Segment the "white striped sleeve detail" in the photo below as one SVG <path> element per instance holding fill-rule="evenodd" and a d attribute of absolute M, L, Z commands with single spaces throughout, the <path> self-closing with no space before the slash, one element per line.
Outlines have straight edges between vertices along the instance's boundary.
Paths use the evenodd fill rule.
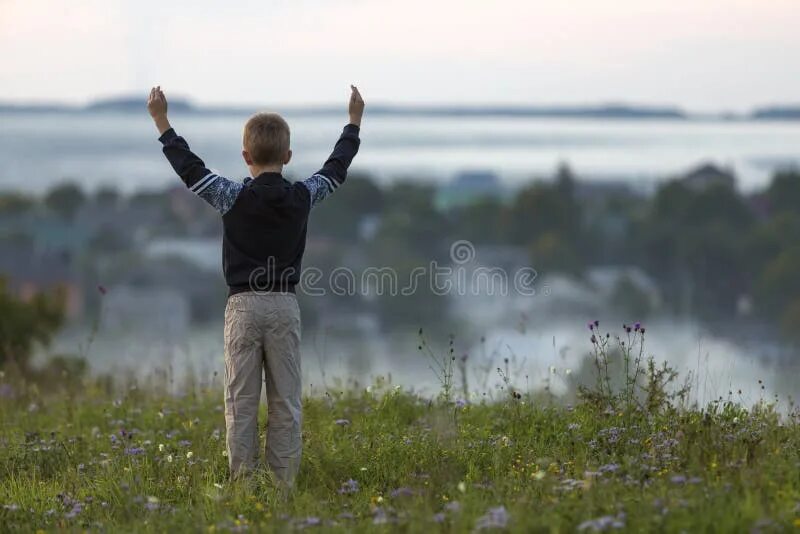
<path fill-rule="evenodd" d="M 331 191 L 331 192 L 335 190 L 338 186 L 338 185 L 335 181 L 328 177 L 322 174 L 318 174 L 315 176 L 318 176 L 322 178 L 328 185 Z"/>
<path fill-rule="evenodd" d="M 212 172 L 205 176 L 191 187 L 190 186 L 190 191 L 194 192 L 198 194 L 202 191 L 219 176 Z"/>

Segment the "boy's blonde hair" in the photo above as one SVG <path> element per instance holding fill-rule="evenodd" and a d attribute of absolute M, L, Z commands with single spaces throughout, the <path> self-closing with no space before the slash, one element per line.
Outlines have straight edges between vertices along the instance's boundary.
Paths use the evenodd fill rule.
<path fill-rule="evenodd" d="M 258 165 L 283 164 L 285 156 L 290 146 L 290 130 L 288 124 L 279 114 L 270 112 L 263 112 L 253 115 L 245 124 L 243 136 L 243 147 L 249 154 L 254 164 Z"/>

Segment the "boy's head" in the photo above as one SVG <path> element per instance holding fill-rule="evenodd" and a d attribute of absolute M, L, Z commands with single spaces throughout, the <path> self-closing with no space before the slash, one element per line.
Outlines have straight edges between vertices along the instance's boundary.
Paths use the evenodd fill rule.
<path fill-rule="evenodd" d="M 260 171 L 265 168 L 272 170 L 278 170 L 290 161 L 292 153 L 290 147 L 290 131 L 287 122 L 277 113 L 262 112 L 256 114 L 249 119 L 245 125 L 243 135 L 243 145 L 242 156 L 250 169 Z"/>

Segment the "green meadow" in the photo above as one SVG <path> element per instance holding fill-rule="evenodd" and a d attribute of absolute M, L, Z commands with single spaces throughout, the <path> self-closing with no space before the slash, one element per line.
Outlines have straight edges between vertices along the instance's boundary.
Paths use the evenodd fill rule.
<path fill-rule="evenodd" d="M 490 395 L 459 396 L 458 362 L 448 352 L 440 355 L 421 347 L 443 385 L 441 395 L 430 399 L 379 378 L 370 388 L 342 388 L 304 399 L 304 461 L 294 490 L 277 487 L 265 470 L 245 481 L 228 480 L 220 381 L 187 387 L 184 395 L 167 394 L 156 382 L 117 381 L 100 377 L 42 385 L 5 374 L 0 381 L 0 530 L 12 532 L 57 531 L 140 532 L 282 532 L 300 530 L 339 531 L 460 532 L 502 530 L 512 532 L 569 532 L 626 531 L 689 532 L 784 531 L 800 527 L 800 427 L 794 406 L 763 400 L 749 407 L 722 398 L 704 407 L 689 403 L 682 376 L 639 355 L 636 332 L 627 346 L 595 330 L 591 356 L 587 361 L 595 380 L 577 390 L 573 399 L 557 398 L 546 392 L 518 391 L 505 376 L 506 387 Z M 266 415 L 265 408 L 260 421 L 262 436 Z"/>

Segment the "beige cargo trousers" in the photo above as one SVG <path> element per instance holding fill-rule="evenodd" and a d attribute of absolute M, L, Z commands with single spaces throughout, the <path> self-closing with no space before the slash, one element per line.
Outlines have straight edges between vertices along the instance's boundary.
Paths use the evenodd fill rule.
<path fill-rule="evenodd" d="M 249 474 L 256 467 L 258 456 L 258 414 L 263 376 L 266 386 L 267 412 L 267 433 L 265 451 L 267 464 L 278 480 L 291 487 L 299 470 L 302 448 L 301 426 L 302 419 L 300 343 L 301 332 L 300 313 L 296 296 L 291 293 L 265 293 L 245 292 L 229 296 L 226 306 L 224 332 L 226 445 L 231 475 L 235 477 Z"/>

